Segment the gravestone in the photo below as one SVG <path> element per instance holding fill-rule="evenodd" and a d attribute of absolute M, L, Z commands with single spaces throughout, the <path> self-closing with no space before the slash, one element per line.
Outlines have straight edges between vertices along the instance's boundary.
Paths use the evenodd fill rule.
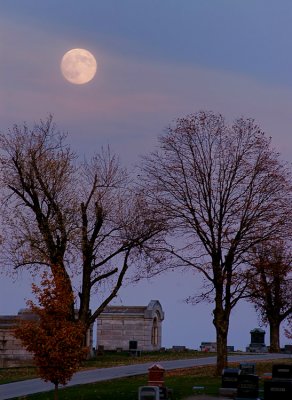
<path fill-rule="evenodd" d="M 174 345 L 173 347 L 172 345 L 172 350 L 176 352 L 182 352 L 186 351 L 186 346 L 180 345 Z"/>
<path fill-rule="evenodd" d="M 292 382 L 292 364 L 274 364 L 272 367 L 272 379 L 277 380 L 291 380 Z"/>
<path fill-rule="evenodd" d="M 169 398 L 170 390 L 168 388 L 164 386 L 165 387 L 159 387 L 159 395 L 160 400 L 168 400 Z"/>
<path fill-rule="evenodd" d="M 144 387 L 139 387 L 138 398 L 140 400 L 160 400 L 160 394 L 159 387 L 155 386 L 142 386 Z"/>
<path fill-rule="evenodd" d="M 236 400 L 245 399 L 251 400 L 254 399 L 258 399 L 259 391 L 259 377 L 255 375 L 251 374 L 240 374 L 238 378 L 238 382 Z"/>
<path fill-rule="evenodd" d="M 224 396 L 231 397 L 235 395 L 237 391 L 238 379 L 240 372 L 241 371 L 237 368 L 224 368 L 222 372 L 222 376 L 221 387 L 219 391 L 220 396 Z"/>
<path fill-rule="evenodd" d="M 246 351 L 249 352 L 257 352 L 255 353 L 263 352 L 267 352 L 268 350 L 267 346 L 265 344 L 265 332 L 264 330 L 259 328 L 256 328 L 250 331 L 251 339 L 250 345 L 246 348 Z"/>
<path fill-rule="evenodd" d="M 264 400 L 292 400 L 292 364 L 274 364 L 272 368 L 272 380 L 264 382 Z"/>
<path fill-rule="evenodd" d="M 291 400 L 292 398 L 292 381 L 286 380 L 287 381 L 275 380 L 264 381 L 264 399 L 267 400 Z"/>
<path fill-rule="evenodd" d="M 148 385 L 151 386 L 158 386 L 163 387 L 164 385 L 164 378 L 165 370 L 162 366 L 158 364 L 153 364 L 148 370 Z"/>
<path fill-rule="evenodd" d="M 255 330 L 250 331 L 251 337 L 251 343 L 254 344 L 264 344 L 265 342 L 265 331 L 259 328 L 253 329 Z"/>
<path fill-rule="evenodd" d="M 288 354 L 292 354 L 292 345 L 285 345 L 283 351 L 284 353 Z"/>
<path fill-rule="evenodd" d="M 222 382 L 221 387 L 224 388 L 237 388 L 238 383 L 238 379 L 240 372 L 241 371 L 237 368 L 224 368 L 222 374 Z"/>
<path fill-rule="evenodd" d="M 250 374 L 254 375 L 255 373 L 255 364 L 253 363 L 244 363 L 239 365 L 240 372 L 241 376 L 243 374 Z"/>

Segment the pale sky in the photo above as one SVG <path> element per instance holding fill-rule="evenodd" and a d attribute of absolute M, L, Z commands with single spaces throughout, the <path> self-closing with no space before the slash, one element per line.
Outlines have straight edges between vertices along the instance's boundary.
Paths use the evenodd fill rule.
<path fill-rule="evenodd" d="M 85 0 L 81 1 L 63 0 L 0 0 L 0 131 L 4 131 L 16 123 L 26 122 L 31 125 L 52 113 L 59 129 L 69 132 L 68 139 L 72 146 L 82 157 L 109 144 L 113 152 L 119 153 L 122 163 L 130 167 L 138 162 L 140 156 L 154 149 L 158 136 L 168 124 L 178 117 L 200 110 L 210 110 L 221 113 L 230 121 L 238 116 L 253 117 L 272 139 L 275 147 L 287 161 L 292 162 L 292 50 L 292 0 Z M 164 275 L 151 282 L 141 282 L 134 287 L 125 287 L 116 302 L 127 305 L 145 305 L 152 299 L 159 299 L 165 311 L 163 346 L 182 345 L 197 349 L 202 341 L 215 341 L 215 331 L 212 324 L 211 305 L 189 306 L 182 301 L 199 287 L 198 277 L 185 273 L 174 275 Z M 98 68 L 95 78 L 87 85 L 73 85 L 64 79 L 60 70 L 61 57 L 71 48 L 85 48 L 96 56 Z M 30 292 L 29 280 L 23 273 L 13 282 L 11 278 L 0 276 L 0 314 L 13 314 L 23 307 Z M 257 317 L 250 305 L 242 304 L 234 312 L 230 327 L 229 344 L 242 349 L 250 342 L 249 331 L 258 326 Z M 288 343 L 288 339 L 283 339 L 282 344 Z"/>

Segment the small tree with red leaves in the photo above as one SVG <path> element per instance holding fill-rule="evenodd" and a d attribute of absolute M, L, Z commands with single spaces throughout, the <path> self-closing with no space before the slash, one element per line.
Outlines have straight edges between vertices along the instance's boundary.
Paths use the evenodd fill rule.
<path fill-rule="evenodd" d="M 39 303 L 39 307 L 31 301 L 27 302 L 29 309 L 37 318 L 36 320 L 22 321 L 15 332 L 15 336 L 20 339 L 24 347 L 30 352 L 34 354 L 34 361 L 38 369 L 40 377 L 46 381 L 52 382 L 55 386 L 55 399 L 58 399 L 58 388 L 59 384 L 66 384 L 77 370 L 81 362 L 87 354 L 87 350 L 84 346 L 84 341 L 85 329 L 83 324 L 79 321 L 72 320 L 71 306 L 73 301 L 72 295 L 64 281 L 64 277 L 60 274 L 53 277 L 44 272 L 40 287 L 34 284 L 32 285 L 32 289 Z"/>

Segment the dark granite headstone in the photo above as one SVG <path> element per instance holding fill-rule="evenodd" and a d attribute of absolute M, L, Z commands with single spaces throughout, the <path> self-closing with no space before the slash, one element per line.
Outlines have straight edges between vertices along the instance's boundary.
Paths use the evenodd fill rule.
<path fill-rule="evenodd" d="M 265 331 L 259 328 L 257 328 L 250 331 L 251 337 L 251 344 L 265 344 Z"/>
<path fill-rule="evenodd" d="M 256 328 L 250 331 L 251 339 L 250 345 L 246 348 L 246 351 L 249 352 L 267 352 L 267 347 L 265 344 L 265 332 L 264 330 L 259 328 Z"/>
<path fill-rule="evenodd" d="M 292 382 L 292 364 L 274 364 L 272 367 L 272 379 L 273 379 L 280 380 L 278 379 L 285 380 L 291 380 Z"/>
<path fill-rule="evenodd" d="M 292 345 L 285 345 L 283 350 L 284 352 L 284 353 L 288 354 L 292 354 Z"/>
<path fill-rule="evenodd" d="M 251 374 L 240 374 L 238 378 L 237 394 L 236 399 L 258 399 L 259 391 L 259 377 L 255 375 Z"/>
<path fill-rule="evenodd" d="M 160 400 L 167 400 L 169 398 L 168 395 L 169 394 L 168 389 L 167 387 L 159 387 L 159 390 Z"/>
<path fill-rule="evenodd" d="M 224 368 L 222 374 L 222 382 L 221 387 L 224 388 L 237 388 L 238 383 L 238 379 L 240 372 L 241 371 L 237 368 Z"/>
<path fill-rule="evenodd" d="M 255 364 L 253 363 L 242 363 L 244 364 L 240 364 L 239 369 L 240 369 L 240 373 L 243 374 L 250 374 L 254 375 L 255 373 Z"/>
<path fill-rule="evenodd" d="M 264 384 L 264 399 L 267 400 L 291 400 L 292 398 L 292 381 L 288 380 L 283 381 L 279 380 L 271 380 L 269 381 L 265 381 Z"/>

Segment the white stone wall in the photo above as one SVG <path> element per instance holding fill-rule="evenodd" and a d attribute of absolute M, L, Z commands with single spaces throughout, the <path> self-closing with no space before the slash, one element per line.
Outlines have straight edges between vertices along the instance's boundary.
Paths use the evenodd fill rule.
<path fill-rule="evenodd" d="M 129 350 L 129 341 L 134 340 L 138 342 L 138 350 L 145 349 L 149 346 L 148 342 L 149 330 L 151 331 L 151 327 L 149 327 L 149 321 L 145 321 L 141 318 L 130 318 L 114 316 L 116 317 L 106 316 L 107 317 L 98 318 L 97 325 L 98 345 L 103 345 L 106 350 L 116 350 L 117 348 L 121 348 L 125 350 Z M 151 332 L 150 337 L 151 339 Z"/>
<path fill-rule="evenodd" d="M 32 354 L 25 350 L 22 346 L 20 340 L 15 338 L 13 334 L 13 329 L 0 329 L 0 368 L 18 366 L 23 363 L 30 364 L 33 358 Z"/>
<path fill-rule="evenodd" d="M 146 307 L 140 307 L 140 313 L 137 306 L 137 310 L 136 314 L 130 311 L 131 307 L 120 307 L 118 310 L 113 307 L 109 307 L 101 314 L 97 320 L 97 346 L 103 346 L 105 350 L 114 350 L 118 349 L 129 350 L 129 341 L 137 341 L 137 349 L 139 350 L 146 351 L 159 350 L 161 347 L 162 325 L 163 313 L 161 309 L 158 313 L 155 309 L 150 310 Z M 156 321 L 157 333 L 157 337 L 156 344 L 153 343 L 153 327 L 154 321 Z"/>
<path fill-rule="evenodd" d="M 30 315 L 30 314 L 21 310 L 17 316 L 0 316 L 0 368 L 7 367 L 11 367 L 23 365 L 31 365 L 33 358 L 33 354 L 28 352 L 22 346 L 20 340 L 15 338 L 13 333 L 15 327 L 18 323 L 20 319 L 23 319 Z M 87 346 L 89 347 L 89 351 L 90 355 L 93 355 L 92 347 L 93 341 L 93 327 L 91 326 L 87 333 Z"/>

